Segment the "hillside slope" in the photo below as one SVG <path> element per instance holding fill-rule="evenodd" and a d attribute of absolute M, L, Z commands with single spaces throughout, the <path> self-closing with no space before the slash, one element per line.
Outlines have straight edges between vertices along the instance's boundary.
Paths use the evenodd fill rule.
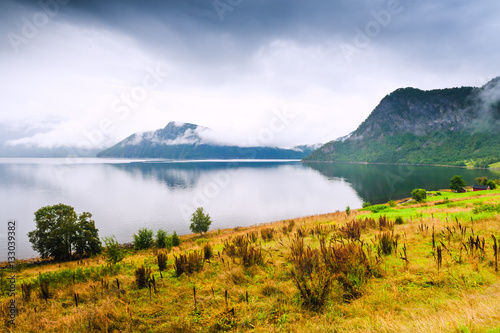
<path fill-rule="evenodd" d="M 498 134 L 500 122 L 500 76 L 480 88 L 466 87 L 425 91 L 413 88 L 401 88 L 386 96 L 363 123 L 347 138 L 329 142 L 308 156 L 305 160 L 318 161 L 367 162 L 390 163 L 413 163 L 465 165 L 465 160 L 474 160 L 487 159 L 492 161 L 500 160 L 500 138 Z"/>

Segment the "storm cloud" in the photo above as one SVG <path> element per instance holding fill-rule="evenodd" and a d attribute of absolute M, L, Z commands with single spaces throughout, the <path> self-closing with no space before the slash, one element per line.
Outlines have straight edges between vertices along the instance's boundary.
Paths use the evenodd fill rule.
<path fill-rule="evenodd" d="M 385 95 L 398 88 L 410 86 L 426 89 L 471 85 L 481 86 L 500 73 L 497 56 L 500 52 L 500 4 L 491 1 L 369 0 L 310 1 L 258 0 L 175 1 L 61 0 L 20 1 L 6 0 L 0 3 L 0 92 L 0 128 L 19 127 L 20 123 L 30 128 L 25 137 L 16 136 L 11 143 L 39 145 L 46 147 L 72 145 L 90 148 L 109 146 L 135 132 L 149 131 L 164 127 L 170 121 L 183 121 L 209 127 L 224 135 L 223 141 L 244 142 L 269 126 L 279 112 L 290 115 L 286 129 L 273 134 L 275 145 L 288 146 L 325 142 L 347 134 L 358 126 Z"/>

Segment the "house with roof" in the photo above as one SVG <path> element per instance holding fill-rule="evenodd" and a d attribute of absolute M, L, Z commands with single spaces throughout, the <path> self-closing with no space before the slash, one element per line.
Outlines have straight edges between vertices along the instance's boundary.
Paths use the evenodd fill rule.
<path fill-rule="evenodd" d="M 486 185 L 477 185 L 477 184 L 473 186 L 473 191 L 479 191 L 490 190 L 490 186 Z"/>

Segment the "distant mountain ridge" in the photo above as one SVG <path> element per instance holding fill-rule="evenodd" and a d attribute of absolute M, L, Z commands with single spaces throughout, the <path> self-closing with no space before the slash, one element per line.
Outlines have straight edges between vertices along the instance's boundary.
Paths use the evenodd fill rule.
<path fill-rule="evenodd" d="M 306 161 L 372 162 L 381 163 L 410 163 L 464 165 L 467 160 L 500 160 L 500 76 L 480 88 L 466 87 L 425 91 L 413 88 L 400 88 L 386 96 L 359 127 L 349 135 L 327 143 L 307 157 Z"/>
<path fill-rule="evenodd" d="M 194 124 L 177 122 L 169 122 L 165 127 L 152 132 L 136 133 L 130 136 L 113 146 L 97 154 L 97 157 L 136 158 L 157 158 L 189 160 L 198 159 L 301 159 L 311 153 L 318 146 L 299 146 L 289 149 L 274 147 L 242 147 L 235 145 L 220 144 L 202 137 L 201 133 L 205 131 L 211 131 L 208 128 Z"/>

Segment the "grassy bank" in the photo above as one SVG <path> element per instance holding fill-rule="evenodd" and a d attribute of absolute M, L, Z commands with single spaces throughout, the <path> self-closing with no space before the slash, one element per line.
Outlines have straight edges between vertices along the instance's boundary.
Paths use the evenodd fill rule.
<path fill-rule="evenodd" d="M 500 332 L 500 287 L 492 235 L 500 239 L 500 190 L 459 194 L 435 191 L 424 203 L 409 202 L 391 207 L 382 204 L 347 213 L 342 212 L 278 222 L 267 225 L 210 232 L 202 238 L 192 235 L 184 237 L 181 245 L 167 254 L 167 269 L 159 273 L 157 257 L 159 250 L 129 251 L 122 262 L 109 266 L 101 256 L 76 262 L 20 265 L 16 274 L 17 308 L 16 325 L 8 325 L 8 295 L 1 296 L 0 332 L 215 332 L 219 331 L 288 332 Z M 151 269 L 151 278 L 144 288 L 138 286 L 137 269 L 143 266 Z M 181 264 L 181 256 L 190 254 L 184 258 L 188 263 Z"/>

